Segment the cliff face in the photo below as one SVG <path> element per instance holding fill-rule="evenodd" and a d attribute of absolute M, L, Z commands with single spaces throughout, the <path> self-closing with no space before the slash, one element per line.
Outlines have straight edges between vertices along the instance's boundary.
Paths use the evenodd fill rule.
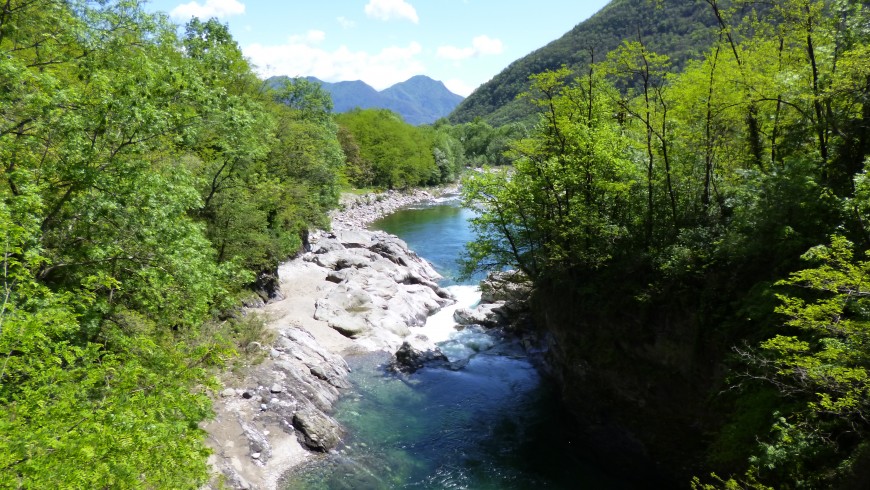
<path fill-rule="evenodd" d="M 560 382 L 566 406 L 577 416 L 582 436 L 609 454 L 606 459 L 650 460 L 654 467 L 649 470 L 683 485 L 702 468 L 707 444 L 704 433 L 718 424 L 710 406 L 708 393 L 718 378 L 716 355 L 710 355 L 710 348 L 702 337 L 696 315 L 689 309 L 664 311 L 642 305 L 614 313 L 614 309 L 598 303 L 575 288 L 546 285 L 538 288 L 533 301 L 536 323 L 547 344 L 549 369 Z"/>

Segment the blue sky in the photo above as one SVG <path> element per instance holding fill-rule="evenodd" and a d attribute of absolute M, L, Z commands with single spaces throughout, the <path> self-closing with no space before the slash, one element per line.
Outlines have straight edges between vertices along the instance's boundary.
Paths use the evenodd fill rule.
<path fill-rule="evenodd" d="M 559 37 L 606 5 L 609 0 L 280 0 L 152 0 L 145 7 L 150 10 L 168 12 L 173 20 L 183 24 L 193 15 L 204 19 L 215 17 L 226 23 L 247 58 L 253 62 L 259 75 L 314 76 L 326 81 L 361 80 L 380 90 L 421 73 L 443 82 L 455 93 L 466 96 L 476 87 L 490 79 L 515 60 Z"/>

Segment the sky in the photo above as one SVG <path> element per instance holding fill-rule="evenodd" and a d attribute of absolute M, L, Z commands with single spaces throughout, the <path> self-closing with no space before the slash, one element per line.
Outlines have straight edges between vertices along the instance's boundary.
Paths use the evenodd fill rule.
<path fill-rule="evenodd" d="M 496 75 L 514 61 L 558 38 L 607 4 L 607 0 L 211 0 L 151 0 L 145 5 L 147 10 L 167 12 L 174 21 L 182 25 L 194 15 L 204 20 L 214 17 L 227 24 L 234 38 L 262 78 L 275 75 L 312 76 L 328 82 L 361 80 L 379 90 L 421 74 L 443 82 L 452 92 L 465 96 Z"/>

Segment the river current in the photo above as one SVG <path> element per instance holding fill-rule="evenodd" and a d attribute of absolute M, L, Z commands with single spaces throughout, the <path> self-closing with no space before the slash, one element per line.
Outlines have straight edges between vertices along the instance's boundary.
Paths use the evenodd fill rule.
<path fill-rule="evenodd" d="M 316 459 L 300 468 L 284 484 L 285 490 L 382 489 L 594 489 L 633 488 L 622 479 L 598 469 L 593 452 L 572 438 L 571 417 L 561 409 L 555 385 L 541 376 L 515 341 L 507 340 L 475 328 L 456 331 L 451 314 L 456 307 L 471 307 L 479 300 L 478 277 L 460 282 L 458 258 L 473 235 L 468 222 L 473 213 L 450 200 L 401 210 L 371 225 L 400 237 L 422 257 L 430 261 L 445 278 L 442 283 L 458 298 L 458 303 L 432 316 L 425 326 L 411 329 L 436 341 L 451 360 L 468 359 L 463 369 L 424 368 L 409 376 L 398 376 L 384 371 L 390 355 L 379 353 L 349 358 L 353 388 L 337 405 L 335 416 L 349 431 L 343 447 L 335 454 Z"/>

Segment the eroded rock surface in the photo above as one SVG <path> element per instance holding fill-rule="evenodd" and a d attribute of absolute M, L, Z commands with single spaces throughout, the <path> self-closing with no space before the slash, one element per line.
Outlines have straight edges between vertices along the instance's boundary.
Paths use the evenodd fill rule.
<path fill-rule="evenodd" d="M 223 474 L 226 482 L 234 488 L 275 488 L 280 475 L 291 465 L 306 459 L 307 455 L 296 440 L 310 441 L 307 446 L 322 451 L 331 450 L 340 443 L 341 427 L 329 415 L 342 390 L 350 386 L 347 380 L 348 368 L 343 358 L 320 345 L 311 333 L 297 326 L 288 326 L 280 331 L 265 360 L 231 381 L 234 385 L 223 389 L 215 406 L 216 418 L 203 426 L 209 434 L 209 443 L 215 452 L 211 461 Z"/>
<path fill-rule="evenodd" d="M 397 348 L 410 333 L 409 327 L 423 325 L 428 316 L 454 301 L 448 292 L 438 286 L 436 281 L 442 277 L 426 262 L 409 249 L 403 240 L 383 232 L 359 231 L 333 233 L 322 233 L 312 236 L 312 252 L 303 256 L 303 260 L 324 269 L 328 285 L 323 292 L 323 296 L 316 301 L 314 318 L 324 322 L 347 337 L 367 340 L 369 346 Z"/>
<path fill-rule="evenodd" d="M 429 315 L 454 301 L 448 292 L 437 285 L 438 273 L 397 238 L 382 232 L 364 231 L 362 227 L 402 206 L 432 198 L 428 192 L 418 191 L 409 194 L 389 193 L 379 196 L 348 197 L 343 200 L 343 210 L 333 215 L 333 232 L 311 232 L 307 237 L 304 255 L 279 266 L 276 289 L 274 276 L 265 277 L 258 296 L 250 302 L 248 314 L 266 315 L 269 327 L 278 333 L 272 345 L 253 343 L 247 350 L 261 353 L 265 360 L 240 372 L 225 374 L 225 386 L 215 398 L 215 419 L 203 425 L 214 453 L 209 461 L 222 476 L 213 488 L 276 489 L 281 475 L 316 452 L 331 451 L 339 445 L 344 431 L 330 415 L 342 392 L 350 387 L 347 365 L 342 355 L 381 349 L 393 352 L 409 338 L 409 363 L 419 365 L 441 358 L 425 340 L 410 338 L 409 326 L 423 325 Z"/>
<path fill-rule="evenodd" d="M 532 293 L 531 283 L 525 275 L 517 271 L 505 271 L 503 272 L 492 272 L 480 283 L 481 297 L 479 304 L 472 308 L 460 308 L 455 311 L 453 316 L 455 321 L 460 325 L 479 325 L 489 328 L 503 327 L 510 328 L 520 328 L 530 323 L 530 318 L 528 301 Z"/>
<path fill-rule="evenodd" d="M 293 419 L 294 427 L 297 429 L 299 440 L 311 449 L 318 451 L 328 451 L 336 447 L 341 440 L 341 429 L 339 424 L 331 417 L 318 410 L 306 409 L 295 412 Z"/>
<path fill-rule="evenodd" d="M 430 342 L 424 337 L 413 337 L 403 342 L 399 349 L 395 352 L 393 360 L 390 367 L 395 371 L 402 373 L 409 374 L 414 372 L 428 365 L 449 365 L 450 363 L 447 357 L 437 346 Z"/>

